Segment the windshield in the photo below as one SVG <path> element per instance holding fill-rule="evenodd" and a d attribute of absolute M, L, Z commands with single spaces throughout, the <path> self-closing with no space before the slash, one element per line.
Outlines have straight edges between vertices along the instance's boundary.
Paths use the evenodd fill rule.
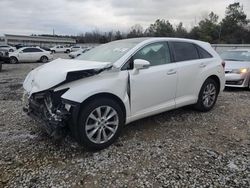
<path fill-rule="evenodd" d="M 233 61 L 250 61 L 250 52 L 248 51 L 225 51 L 227 52 L 223 52 L 221 55 L 221 56 L 224 60 Z"/>
<path fill-rule="evenodd" d="M 124 40 L 116 41 L 101 45 L 92 49 L 77 57 L 76 59 L 83 60 L 91 61 L 108 62 L 114 63 L 115 62 L 128 52 L 128 51 L 134 47 L 143 40 L 141 39 L 126 39 L 128 40 Z"/>

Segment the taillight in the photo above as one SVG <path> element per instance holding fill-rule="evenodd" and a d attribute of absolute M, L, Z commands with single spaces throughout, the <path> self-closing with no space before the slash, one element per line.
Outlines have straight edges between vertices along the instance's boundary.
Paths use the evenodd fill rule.
<path fill-rule="evenodd" d="M 223 60 L 221 64 L 224 69 L 225 69 L 225 66 L 226 64 Z"/>

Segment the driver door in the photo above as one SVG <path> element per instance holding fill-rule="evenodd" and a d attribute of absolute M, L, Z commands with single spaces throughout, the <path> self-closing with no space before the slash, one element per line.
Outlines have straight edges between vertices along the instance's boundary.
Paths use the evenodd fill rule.
<path fill-rule="evenodd" d="M 157 42 L 146 46 L 140 50 L 133 56 L 132 60 L 139 59 L 147 60 L 150 64 L 150 68 L 141 69 L 137 71 L 133 70 L 128 71 L 130 75 L 131 101 L 131 116 L 137 116 L 144 117 L 150 115 L 158 113 L 171 109 L 175 108 L 175 99 L 177 80 L 177 73 L 176 64 L 171 62 L 171 58 L 169 48 L 167 42 Z"/>

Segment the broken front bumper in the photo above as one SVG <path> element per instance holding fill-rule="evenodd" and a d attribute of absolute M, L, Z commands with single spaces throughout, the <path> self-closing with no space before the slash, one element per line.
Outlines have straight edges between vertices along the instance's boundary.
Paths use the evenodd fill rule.
<path fill-rule="evenodd" d="M 61 96 L 62 91 L 61 93 L 56 93 L 56 94 L 49 92 L 45 92 L 47 93 L 40 93 L 31 95 L 33 96 L 28 97 L 26 93 L 23 98 L 23 102 L 25 103 L 23 109 L 25 113 L 31 117 L 39 122 L 45 129 L 48 134 L 56 139 L 58 139 L 66 135 L 66 130 L 68 123 L 71 118 L 71 105 L 63 103 L 60 96 Z"/>

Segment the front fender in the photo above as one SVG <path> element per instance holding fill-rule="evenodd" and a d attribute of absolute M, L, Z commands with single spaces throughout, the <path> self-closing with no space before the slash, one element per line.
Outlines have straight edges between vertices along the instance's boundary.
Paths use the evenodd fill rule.
<path fill-rule="evenodd" d="M 64 89 L 69 88 L 60 98 L 75 102 L 80 103 L 84 102 L 85 100 L 94 95 L 102 93 L 109 93 L 116 96 L 121 99 L 122 102 L 123 100 L 124 106 L 125 106 L 127 115 L 131 114 L 130 113 L 129 100 L 127 92 L 128 82 L 128 72 L 126 71 L 113 72 L 109 71 L 108 72 L 104 72 L 100 74 L 85 78 L 65 84 L 54 89 L 54 91 L 56 91 Z"/>

